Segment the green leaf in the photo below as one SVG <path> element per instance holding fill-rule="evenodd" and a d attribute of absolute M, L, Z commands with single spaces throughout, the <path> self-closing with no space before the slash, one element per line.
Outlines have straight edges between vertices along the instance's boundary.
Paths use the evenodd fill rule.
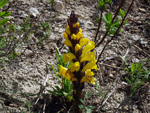
<path fill-rule="evenodd" d="M 82 105 L 78 105 L 78 106 L 82 111 L 84 108 L 84 106 Z"/>
<path fill-rule="evenodd" d="M 106 1 L 103 3 L 108 4 L 112 3 L 112 0 L 104 0 Z"/>
<path fill-rule="evenodd" d="M 149 72 L 144 76 L 147 80 L 149 78 L 150 74 L 150 72 Z"/>
<path fill-rule="evenodd" d="M 129 72 L 130 71 L 129 68 L 126 67 L 126 70 Z"/>
<path fill-rule="evenodd" d="M 135 79 L 134 78 L 133 74 L 131 72 L 130 77 L 130 81 L 133 82 L 134 82 Z"/>
<path fill-rule="evenodd" d="M 0 21 L 0 25 L 2 25 L 6 24 L 9 19 L 7 18 L 5 19 L 4 19 Z"/>
<path fill-rule="evenodd" d="M 60 83 L 62 83 L 62 82 L 57 73 L 53 65 L 51 63 L 50 65 L 52 68 L 56 76 Z"/>
<path fill-rule="evenodd" d="M 73 100 L 73 96 L 68 96 L 68 100 L 71 101 Z"/>
<path fill-rule="evenodd" d="M 94 92 L 89 92 L 91 93 L 88 93 L 86 97 L 87 97 L 87 99 L 91 97 L 93 93 Z"/>
<path fill-rule="evenodd" d="M 66 96 L 69 94 L 65 92 L 64 93 L 63 91 L 63 95 Z"/>
<path fill-rule="evenodd" d="M 8 1 L 9 0 L 1 0 L 0 3 L 0 8 L 4 6 Z"/>
<path fill-rule="evenodd" d="M 122 24 L 127 25 L 126 23 L 128 22 L 128 17 L 124 22 L 124 23 Z"/>
<path fill-rule="evenodd" d="M 132 84 L 132 83 L 126 76 L 125 79 L 128 83 L 128 84 Z"/>
<path fill-rule="evenodd" d="M 104 1 L 102 0 L 97 0 L 99 4 L 98 7 L 100 8 L 104 8 Z"/>
<path fill-rule="evenodd" d="M 131 65 L 131 71 L 134 72 L 135 70 L 135 64 L 133 62 Z"/>
<path fill-rule="evenodd" d="M 106 16 L 107 20 L 109 23 L 110 25 L 112 21 L 112 13 L 107 13 Z"/>
<path fill-rule="evenodd" d="M 94 106 L 89 106 L 86 108 L 93 109 L 96 107 Z"/>
<path fill-rule="evenodd" d="M 119 14 L 121 17 L 123 19 L 127 11 L 125 10 L 126 11 L 122 10 L 121 9 L 120 7 Z"/>
<path fill-rule="evenodd" d="M 87 107 L 85 107 L 86 111 L 86 113 L 91 113 L 91 109 L 90 109 Z"/>
<path fill-rule="evenodd" d="M 57 86 L 54 87 L 56 88 L 58 92 L 62 92 L 62 90 Z"/>
<path fill-rule="evenodd" d="M 25 103 L 27 107 L 27 108 L 29 111 L 29 113 L 31 113 L 30 105 L 31 107 L 31 105 L 30 101 L 26 101 Z"/>
<path fill-rule="evenodd" d="M 12 15 L 11 14 L 11 12 L 0 12 L 0 17 L 4 17 Z"/>
<path fill-rule="evenodd" d="M 57 93 L 54 91 L 47 90 L 48 92 L 55 96 L 57 96 Z"/>
<path fill-rule="evenodd" d="M 102 14 L 102 17 L 105 22 L 106 23 L 107 23 L 107 19 L 105 15 L 106 14 Z"/>
<path fill-rule="evenodd" d="M 57 50 L 58 49 L 54 49 L 56 50 L 56 56 L 59 64 L 61 65 L 62 63 L 60 62 L 62 62 Z"/>
<path fill-rule="evenodd" d="M 85 104 L 84 100 L 80 99 L 80 102 L 83 104 Z"/>

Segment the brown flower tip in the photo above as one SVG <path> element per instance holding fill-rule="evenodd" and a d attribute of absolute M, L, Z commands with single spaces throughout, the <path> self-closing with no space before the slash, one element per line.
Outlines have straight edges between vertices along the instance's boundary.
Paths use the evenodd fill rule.
<path fill-rule="evenodd" d="M 79 23 L 77 22 L 78 20 L 78 16 L 74 13 L 76 12 L 72 11 L 70 17 L 67 21 L 68 21 L 68 24 L 70 28 L 71 34 L 77 34 L 79 31 Z"/>
<path fill-rule="evenodd" d="M 78 16 L 74 13 L 76 12 L 72 11 L 70 17 L 70 22 L 74 24 L 77 23 L 78 19 Z"/>

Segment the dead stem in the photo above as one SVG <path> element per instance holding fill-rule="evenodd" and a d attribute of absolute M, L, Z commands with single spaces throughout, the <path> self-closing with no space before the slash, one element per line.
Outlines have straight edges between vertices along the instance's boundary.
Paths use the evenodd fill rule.
<path fill-rule="evenodd" d="M 100 58 L 106 47 L 116 36 L 118 33 L 124 22 L 128 13 L 129 13 L 129 9 L 130 11 L 132 4 L 133 6 L 134 0 L 132 0 L 132 1 L 123 19 L 122 20 L 122 21 L 120 25 L 113 36 L 114 37 L 110 37 L 112 38 L 106 42 L 108 43 L 106 43 L 98 57 L 97 62 L 98 60 L 97 64 L 98 63 Z"/>
<path fill-rule="evenodd" d="M 116 18 L 118 13 L 124 2 L 124 0 L 122 0 L 114 16 L 112 20 L 112 24 L 114 22 L 115 18 Z M 108 34 L 110 29 L 110 27 L 108 31 L 107 29 L 107 31 L 103 37 L 100 41 L 100 42 L 97 43 L 95 47 L 95 48 L 99 46 L 104 40 Z"/>

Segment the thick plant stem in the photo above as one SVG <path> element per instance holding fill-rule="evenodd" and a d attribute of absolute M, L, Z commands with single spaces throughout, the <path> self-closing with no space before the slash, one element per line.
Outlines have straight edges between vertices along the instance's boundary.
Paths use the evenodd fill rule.
<path fill-rule="evenodd" d="M 107 46 L 114 38 L 114 36 L 115 38 L 118 33 L 124 22 L 128 13 L 129 13 L 129 9 L 130 11 L 132 4 L 133 6 L 134 0 L 132 0 L 132 1 L 123 19 L 122 20 L 121 24 L 120 25 L 113 36 L 112 38 L 111 36 L 111 39 L 107 41 L 107 42 L 101 52 L 99 56 L 98 55 L 98 60 L 96 61 L 100 61 L 99 60 L 102 54 Z M 98 63 L 98 62 L 97 62 L 97 63 Z"/>
<path fill-rule="evenodd" d="M 124 0 L 122 0 L 114 16 L 112 20 L 112 24 L 114 22 L 115 18 L 116 18 L 118 13 L 124 2 Z M 99 46 L 104 40 L 108 34 L 109 32 L 109 30 L 107 30 L 105 34 L 101 40 L 99 40 L 101 41 L 96 44 L 95 48 Z"/>
<path fill-rule="evenodd" d="M 67 21 L 67 25 L 65 30 L 64 37 L 66 39 L 64 42 L 64 44 L 68 46 L 70 50 L 70 52 L 65 54 L 63 54 L 63 60 L 66 64 L 70 62 L 72 64 L 71 65 L 68 69 L 60 65 L 60 68 L 59 75 L 63 75 L 63 77 L 73 82 L 73 95 L 75 103 L 74 102 L 75 108 L 75 112 L 78 113 L 82 113 L 82 109 L 78 106 L 83 104 L 81 100 L 79 100 L 84 98 L 83 91 L 84 87 L 84 83 L 86 82 L 90 83 L 95 84 L 95 80 L 93 71 L 91 70 L 98 70 L 97 66 L 96 64 L 97 60 L 95 60 L 95 51 L 93 51 L 95 47 L 95 43 L 87 38 L 84 38 L 82 33 L 82 29 L 80 28 L 80 24 L 78 21 L 78 16 L 72 10 L 70 17 Z M 73 61 L 71 62 L 69 61 Z"/>
<path fill-rule="evenodd" d="M 85 98 L 83 96 L 82 90 L 84 87 L 84 83 L 81 83 L 77 84 L 77 82 L 73 82 L 74 88 L 73 96 L 75 100 L 75 109 L 77 113 L 82 113 L 82 111 L 79 107 L 79 105 L 81 105 L 82 104 L 80 100 L 81 99 Z"/>

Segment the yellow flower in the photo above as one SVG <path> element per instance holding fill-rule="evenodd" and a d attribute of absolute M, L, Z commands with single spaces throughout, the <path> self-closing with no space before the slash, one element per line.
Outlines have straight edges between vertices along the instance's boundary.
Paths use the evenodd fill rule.
<path fill-rule="evenodd" d="M 83 54 L 80 60 L 80 62 L 89 61 L 95 61 L 95 51 L 91 52 L 89 52 L 85 54 Z"/>
<path fill-rule="evenodd" d="M 67 22 L 67 28 L 71 29 L 70 28 L 70 27 Z"/>
<path fill-rule="evenodd" d="M 78 44 L 76 44 L 75 47 L 75 52 L 76 52 L 81 49 L 81 46 Z"/>
<path fill-rule="evenodd" d="M 76 35 L 74 34 L 72 34 L 71 37 L 72 40 L 76 40 Z"/>
<path fill-rule="evenodd" d="M 64 42 L 64 44 L 70 47 L 73 47 L 71 41 L 68 39 L 67 38 Z"/>
<path fill-rule="evenodd" d="M 82 29 L 80 28 L 79 27 L 79 32 L 82 33 Z"/>
<path fill-rule="evenodd" d="M 80 82 L 82 83 L 83 82 L 88 82 L 92 84 L 95 84 L 95 78 L 90 76 L 83 76 Z"/>
<path fill-rule="evenodd" d="M 85 76 L 83 76 L 80 82 L 88 82 L 94 84 L 95 84 L 95 78 L 91 76 L 95 75 L 94 74 L 91 70 L 92 69 L 87 69 L 85 72 Z"/>
<path fill-rule="evenodd" d="M 77 41 L 78 40 L 82 38 L 83 38 L 83 34 L 80 32 L 78 32 L 76 36 Z"/>
<path fill-rule="evenodd" d="M 88 63 L 83 67 L 82 72 L 84 72 L 88 69 L 93 69 L 98 70 L 97 65 L 96 64 L 97 60 L 93 61 L 92 61 Z"/>
<path fill-rule="evenodd" d="M 66 40 L 69 39 L 67 33 L 64 33 L 63 35 Z"/>
<path fill-rule="evenodd" d="M 72 53 L 66 53 L 68 54 L 63 54 L 63 62 L 67 63 L 66 64 L 72 60 L 72 59 L 76 59 L 76 56 Z"/>
<path fill-rule="evenodd" d="M 64 67 L 60 65 L 60 68 L 59 75 L 65 75 L 66 71 L 67 73 L 67 68 Z"/>
<path fill-rule="evenodd" d="M 76 24 L 73 24 L 73 27 L 76 27 Z"/>
<path fill-rule="evenodd" d="M 92 69 L 87 69 L 85 72 L 85 76 L 93 76 L 95 74 L 90 70 Z"/>
<path fill-rule="evenodd" d="M 75 78 L 75 75 L 69 70 L 68 69 L 66 73 L 63 77 L 65 78 L 72 81 L 77 81 L 77 78 Z"/>
<path fill-rule="evenodd" d="M 65 31 L 69 36 L 71 33 L 70 29 L 68 28 L 66 28 Z"/>
<path fill-rule="evenodd" d="M 71 71 L 64 67 L 60 65 L 60 68 L 59 75 L 63 75 L 63 78 L 65 78 L 72 81 L 77 81 L 77 78 L 76 80 L 75 76 Z"/>
<path fill-rule="evenodd" d="M 74 62 L 76 63 L 72 63 L 71 66 L 71 72 L 77 71 L 75 72 L 79 71 L 80 67 L 80 63 L 78 62 Z"/>
<path fill-rule="evenodd" d="M 91 41 L 83 48 L 82 53 L 82 55 L 81 56 L 90 51 L 94 49 L 95 47 L 95 43 L 92 41 Z"/>
<path fill-rule="evenodd" d="M 86 45 L 89 41 L 89 39 L 87 38 L 81 38 L 79 42 L 80 46 L 82 46 Z"/>
<path fill-rule="evenodd" d="M 78 21 L 77 24 L 78 28 L 80 25 L 80 23 Z"/>

